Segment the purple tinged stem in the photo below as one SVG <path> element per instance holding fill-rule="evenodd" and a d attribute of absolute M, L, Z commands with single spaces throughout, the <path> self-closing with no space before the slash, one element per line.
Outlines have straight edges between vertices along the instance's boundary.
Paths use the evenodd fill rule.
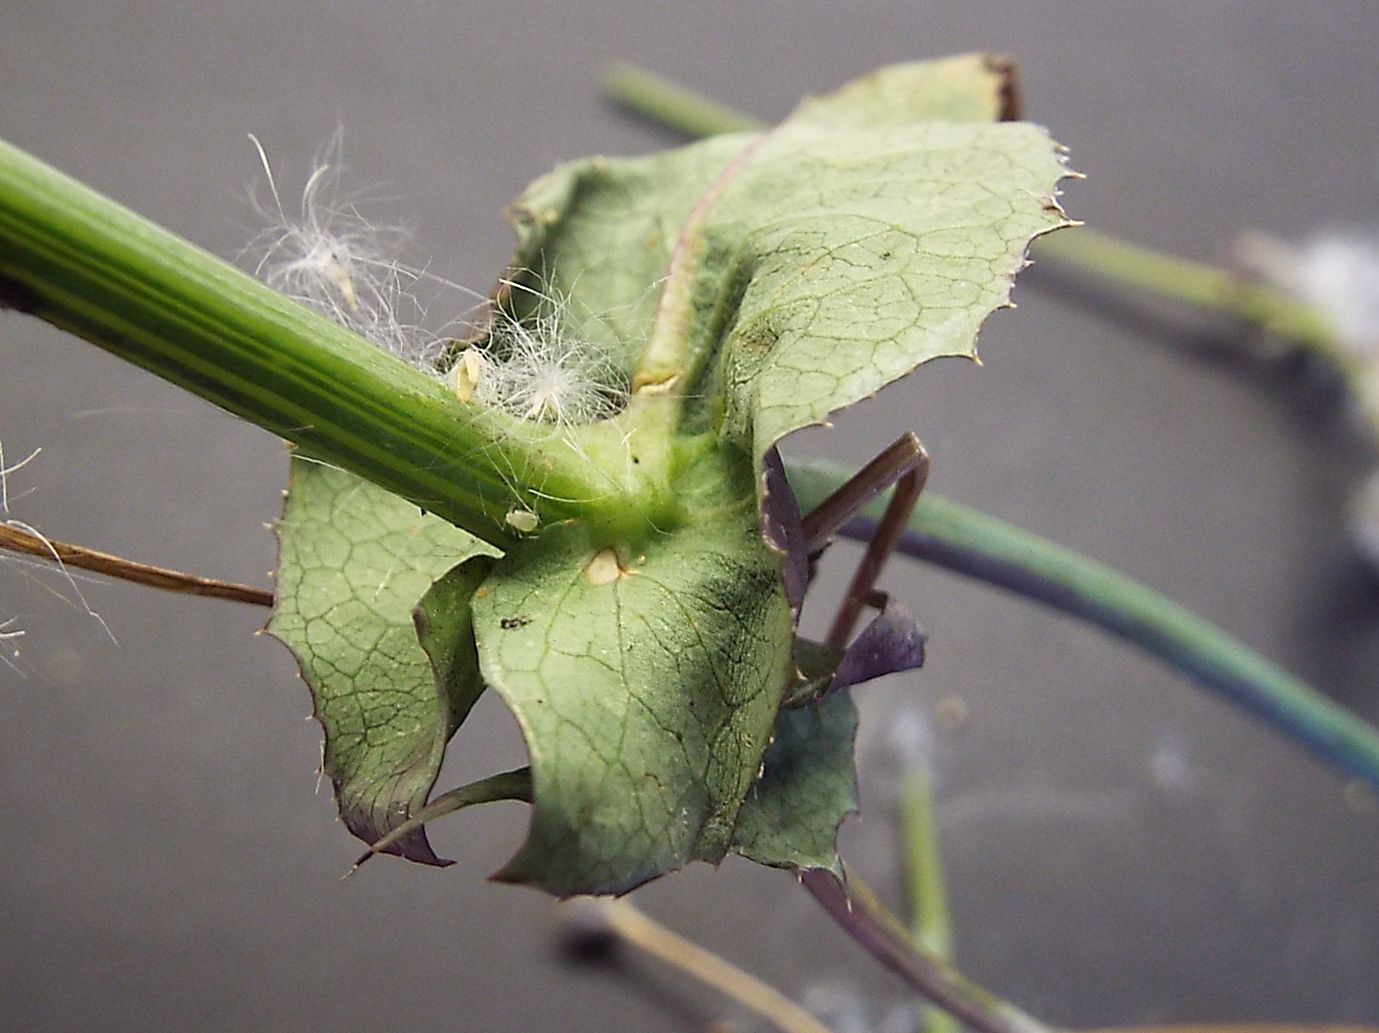
<path fill-rule="evenodd" d="M 907 931 L 859 880 L 852 878 L 845 883 L 825 869 L 810 869 L 800 873 L 801 883 L 842 930 L 863 949 L 922 996 L 952 1014 L 977 1033 L 1051 1033 L 1051 1028 L 971 982 L 950 964 L 915 944 Z"/>

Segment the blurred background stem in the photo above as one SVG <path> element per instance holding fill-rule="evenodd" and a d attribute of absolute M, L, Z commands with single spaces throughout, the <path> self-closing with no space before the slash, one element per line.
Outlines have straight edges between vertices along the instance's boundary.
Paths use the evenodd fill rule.
<path fill-rule="evenodd" d="M 926 763 L 916 758 L 902 774 L 897 796 L 898 831 L 902 872 L 908 900 L 911 934 L 915 943 L 943 961 L 951 963 L 954 958 L 951 916 L 939 846 L 931 780 Z M 951 1015 L 940 1009 L 922 1006 L 921 1025 L 925 1033 L 959 1033 L 960 1028 Z"/>

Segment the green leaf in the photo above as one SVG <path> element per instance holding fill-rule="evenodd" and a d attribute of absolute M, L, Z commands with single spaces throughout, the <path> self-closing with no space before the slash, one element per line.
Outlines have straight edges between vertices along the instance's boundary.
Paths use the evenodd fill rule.
<path fill-rule="evenodd" d="M 760 863 L 781 868 L 827 868 L 842 878 L 842 867 L 836 851 L 837 830 L 848 814 L 858 809 L 853 754 L 857 717 L 848 688 L 887 674 L 916 669 L 923 663 L 925 637 L 906 609 L 891 599 L 845 650 L 799 638 L 795 644 L 796 679 L 788 691 L 760 776 L 740 815 L 735 850 Z"/>
<path fill-rule="evenodd" d="M 781 437 L 862 399 L 926 361 L 943 356 L 975 356 L 976 330 L 991 312 L 1007 303 L 1011 283 L 1032 237 L 1067 224 L 1054 196 L 1057 181 L 1067 173 L 1046 132 L 1030 125 L 935 122 L 892 128 L 846 130 L 788 123 L 773 135 L 725 192 L 705 229 L 705 254 L 690 275 L 714 281 L 696 288 L 690 351 L 720 357 L 711 395 L 721 395 L 721 432 L 761 453 Z"/>
<path fill-rule="evenodd" d="M 653 537 L 634 552 L 607 552 L 576 522 L 554 526 L 502 559 L 474 599 L 475 628 L 484 677 L 514 712 L 528 744 L 535 805 L 527 842 L 496 878 L 539 886 L 558 895 L 622 892 L 690 860 L 718 861 L 730 847 L 740 806 L 757 774 L 786 683 L 793 673 L 790 656 L 792 617 L 779 582 L 776 557 L 764 547 L 757 530 L 749 480 L 736 497 L 678 532 Z"/>
<path fill-rule="evenodd" d="M 795 117 L 768 134 L 725 136 L 645 159 L 590 159 L 562 166 L 529 187 L 512 210 L 519 243 L 500 302 L 521 319 L 559 316 L 561 333 L 612 349 L 632 378 L 634 399 L 615 427 L 569 428 L 571 446 L 661 481 L 676 506 L 641 524 L 578 519 L 548 526 L 504 556 L 474 599 L 475 632 L 483 676 L 516 715 L 530 752 L 535 808 L 527 841 L 499 877 L 561 893 L 620 892 L 691 860 L 717 861 L 731 847 L 769 864 L 835 867 L 836 826 L 853 806 L 851 702 L 842 693 L 776 721 L 784 694 L 794 679 L 792 615 L 780 584 L 779 557 L 763 545 L 756 502 L 761 456 L 779 437 L 862 398 L 931 357 L 972 354 L 977 326 L 1004 302 L 1030 237 L 1063 224 L 1054 189 L 1065 172 L 1057 148 L 1037 126 L 985 123 L 1009 105 L 1009 76 L 983 58 L 964 58 L 935 65 L 898 67 L 803 105 Z M 761 782 L 757 774 L 772 728 L 778 743 Z M 654 450 L 647 435 L 674 439 Z"/>
<path fill-rule="evenodd" d="M 842 877 L 836 846 L 837 830 L 846 816 L 857 809 L 857 792 L 853 753 L 858 714 L 847 689 L 834 692 L 815 705 L 781 711 L 759 778 L 739 814 L 733 850 L 759 863 L 784 868 L 825 868 Z"/>
<path fill-rule="evenodd" d="M 566 299 L 570 332 L 616 346 L 628 368 L 654 366 L 647 380 L 657 386 L 672 381 L 685 396 L 689 429 L 712 429 L 758 456 L 783 436 L 864 398 L 921 363 L 942 356 L 975 356 L 976 330 L 992 311 L 1007 304 L 1011 284 L 1033 237 L 1068 224 L 1056 201 L 1058 181 L 1067 175 L 1058 147 L 1033 124 L 973 121 L 999 114 L 1008 80 L 979 57 L 891 68 L 802 106 L 795 116 L 764 136 L 722 136 L 647 159 L 592 159 L 563 166 L 533 185 L 515 206 L 519 243 L 514 279 Z"/>
<path fill-rule="evenodd" d="M 506 278 L 514 286 L 503 290 L 506 301 L 518 315 L 530 316 L 534 309 L 558 307 L 564 331 L 574 338 L 602 344 L 619 356 L 630 375 L 650 334 L 661 281 L 665 278 L 677 236 L 700 194 L 752 137 L 740 134 L 640 158 L 592 157 L 564 164 L 530 184 L 506 211 L 519 242 Z M 551 299 L 543 306 L 537 300 L 541 295 Z"/>
<path fill-rule="evenodd" d="M 790 119 L 846 129 L 890 126 L 924 120 L 977 121 L 1009 121 L 1020 117 L 1015 64 L 1006 56 L 984 53 L 973 53 L 929 61 L 886 66 L 850 82 L 838 90 L 802 101 Z"/>
<path fill-rule="evenodd" d="M 469 623 L 468 600 L 492 561 L 475 556 L 492 550 L 464 531 L 347 472 L 294 458 L 284 512 L 278 527 L 281 551 L 276 604 L 267 629 L 292 649 L 314 698 L 316 716 L 324 730 L 323 770 L 334 786 L 342 818 L 353 834 L 371 843 L 421 808 L 436 778 L 446 744 L 481 692 Z M 396 845 L 395 852 L 424 863 L 441 864 L 420 829 Z"/>

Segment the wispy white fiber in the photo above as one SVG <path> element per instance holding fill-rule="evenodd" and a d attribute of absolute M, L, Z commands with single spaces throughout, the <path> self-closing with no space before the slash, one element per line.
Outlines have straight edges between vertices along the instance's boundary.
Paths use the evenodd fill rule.
<path fill-rule="evenodd" d="M 287 209 L 263 146 L 251 135 L 267 181 L 271 203 L 255 202 L 256 211 L 269 224 L 249 246 L 256 274 L 277 291 L 315 310 L 431 376 L 446 377 L 462 401 L 488 406 L 520 419 L 561 428 L 598 421 L 617 414 L 628 396 L 627 376 L 610 348 L 567 333 L 568 296 L 548 284 L 537 288 L 506 281 L 509 297 L 525 292 L 533 314 L 519 318 L 502 305 L 488 305 L 488 333 L 455 356 L 453 337 L 429 327 L 417 290 L 423 283 L 469 303 L 480 295 L 405 263 L 400 254 L 408 236 L 398 228 L 373 221 L 341 190 L 342 144 L 339 132 L 317 156 L 295 209 Z"/>
<path fill-rule="evenodd" d="M 250 136 L 264 171 L 271 202 L 254 199 L 255 212 L 268 224 L 245 249 L 256 261 L 253 272 L 275 290 L 313 309 L 418 368 L 431 369 L 444 346 L 439 337 L 424 327 L 425 312 L 416 292 L 426 273 L 403 264 L 400 256 L 408 236 L 402 228 L 373 221 L 360 210 L 358 199 L 342 194 L 340 184 L 344 169 L 342 135 L 338 132 L 318 154 L 303 187 L 300 202 L 292 212 L 285 207 L 266 153 L 256 136 Z"/>
<path fill-rule="evenodd" d="M 114 634 L 104 619 L 89 603 L 82 592 L 75 576 L 64 564 L 48 538 L 31 525 L 15 517 L 10 505 L 30 492 L 15 494 L 11 492 L 10 477 L 27 466 L 41 454 L 41 448 L 35 448 L 22 459 L 9 464 L 5 456 L 3 442 L 0 442 L 0 523 L 40 541 L 47 547 L 53 561 L 80 608 L 99 625 L 112 642 L 116 642 Z M 19 626 L 19 616 L 13 614 L 0 621 L 0 661 L 22 676 L 23 672 L 17 663 L 21 641 L 26 635 L 26 630 Z M 50 569 L 46 563 L 10 554 L 3 554 L 4 561 L 9 565 L 23 569 L 27 573 L 30 568 Z M 53 592 L 66 601 L 72 601 L 58 592 Z"/>
<path fill-rule="evenodd" d="M 562 427 L 591 423 L 614 416 L 625 405 L 628 393 L 626 377 L 610 348 L 566 333 L 568 297 L 548 287 L 537 293 L 537 315 L 522 321 L 502 310 L 495 313 L 487 349 L 458 376 L 473 379 L 474 395 L 481 402 L 522 419 L 553 424 Z M 509 289 L 532 290 L 509 283 Z"/>

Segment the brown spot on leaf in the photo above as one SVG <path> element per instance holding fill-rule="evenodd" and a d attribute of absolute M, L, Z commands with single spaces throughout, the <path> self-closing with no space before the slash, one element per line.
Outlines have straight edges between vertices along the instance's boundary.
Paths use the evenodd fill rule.
<path fill-rule="evenodd" d="M 1020 121 L 1023 117 L 1023 100 L 1021 95 L 1019 69 L 1014 59 L 1006 55 L 991 54 L 986 56 L 986 67 L 1001 79 L 998 91 L 998 121 Z"/>

